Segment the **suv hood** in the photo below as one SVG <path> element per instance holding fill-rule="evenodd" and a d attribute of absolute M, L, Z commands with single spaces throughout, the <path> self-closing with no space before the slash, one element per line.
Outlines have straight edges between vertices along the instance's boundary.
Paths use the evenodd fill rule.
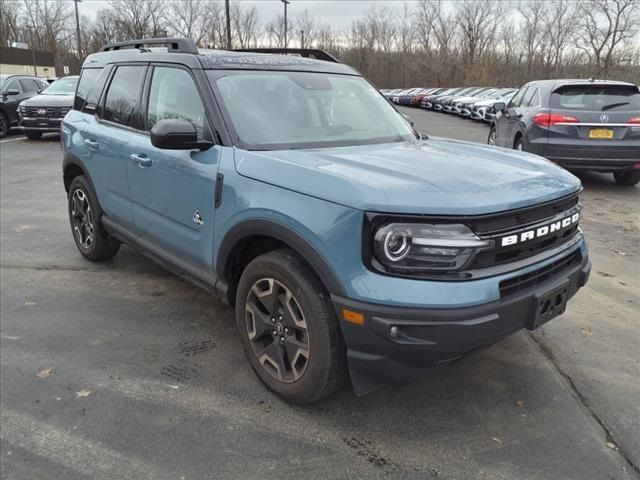
<path fill-rule="evenodd" d="M 431 138 L 427 141 L 325 149 L 294 150 L 261 152 L 237 150 L 235 156 L 237 170 L 241 175 L 301 193 L 357 209 L 387 213 L 468 215 L 498 212 L 532 205 L 559 198 L 577 191 L 581 188 L 580 181 L 570 173 L 535 155 L 497 147 L 439 138 Z"/>
<path fill-rule="evenodd" d="M 40 106 L 45 107 L 72 107 L 74 102 L 74 95 L 62 95 L 58 94 L 50 95 L 43 93 L 20 102 L 22 103 L 20 105 L 36 107 Z"/>

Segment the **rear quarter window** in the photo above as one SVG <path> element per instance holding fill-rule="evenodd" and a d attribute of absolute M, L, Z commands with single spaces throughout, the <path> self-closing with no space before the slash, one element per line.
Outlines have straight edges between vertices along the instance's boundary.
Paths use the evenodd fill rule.
<path fill-rule="evenodd" d="M 551 107 L 564 110 L 609 111 L 628 111 L 636 112 L 640 111 L 640 94 L 638 87 L 621 85 L 579 85 L 575 86 L 568 86 L 562 87 L 554 92 L 551 97 Z"/>

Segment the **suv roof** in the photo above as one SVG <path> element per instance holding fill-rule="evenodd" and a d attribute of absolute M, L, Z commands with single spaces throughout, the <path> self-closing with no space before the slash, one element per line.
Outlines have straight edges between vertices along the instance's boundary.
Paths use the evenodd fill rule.
<path fill-rule="evenodd" d="M 194 69 L 225 69 L 302 71 L 360 75 L 358 71 L 351 67 L 340 63 L 328 53 L 315 49 L 248 49 L 236 51 L 218 50 L 198 50 L 193 41 L 186 39 L 146 39 L 107 45 L 100 52 L 89 55 L 85 61 L 84 67 L 101 67 L 111 63 L 151 61 L 179 63 Z M 143 45 L 160 45 L 168 45 L 164 48 L 147 48 Z M 318 58 L 308 58 L 313 55 Z"/>

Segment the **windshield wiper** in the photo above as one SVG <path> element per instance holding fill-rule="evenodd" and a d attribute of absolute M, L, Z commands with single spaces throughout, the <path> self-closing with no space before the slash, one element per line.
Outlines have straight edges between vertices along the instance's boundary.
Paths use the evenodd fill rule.
<path fill-rule="evenodd" d="M 613 108 L 621 106 L 627 105 L 630 103 L 628 102 L 618 102 L 620 103 L 615 103 L 603 106 L 601 110 L 604 111 Z"/>

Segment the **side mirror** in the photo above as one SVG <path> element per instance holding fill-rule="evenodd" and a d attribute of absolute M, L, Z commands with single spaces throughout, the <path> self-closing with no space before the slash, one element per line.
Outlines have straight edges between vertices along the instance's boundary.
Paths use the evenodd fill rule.
<path fill-rule="evenodd" d="M 494 108 L 495 112 L 504 112 L 506 109 L 506 104 L 503 102 L 498 102 L 494 104 Z"/>
<path fill-rule="evenodd" d="M 402 113 L 401 114 L 406 121 L 412 126 L 410 127 L 414 127 L 415 124 L 411 117 L 409 115 Z"/>
<path fill-rule="evenodd" d="M 196 129 L 193 124 L 188 121 L 180 119 L 165 119 L 157 122 L 152 128 L 150 134 L 152 145 L 159 149 L 180 150 L 190 150 L 194 149 L 205 150 L 211 147 L 213 143 L 209 141 L 202 140 L 198 140 Z"/>
<path fill-rule="evenodd" d="M 6 90 L 4 93 L 5 96 L 14 96 L 19 94 L 20 92 L 16 89 L 8 89 L 10 90 Z"/>

